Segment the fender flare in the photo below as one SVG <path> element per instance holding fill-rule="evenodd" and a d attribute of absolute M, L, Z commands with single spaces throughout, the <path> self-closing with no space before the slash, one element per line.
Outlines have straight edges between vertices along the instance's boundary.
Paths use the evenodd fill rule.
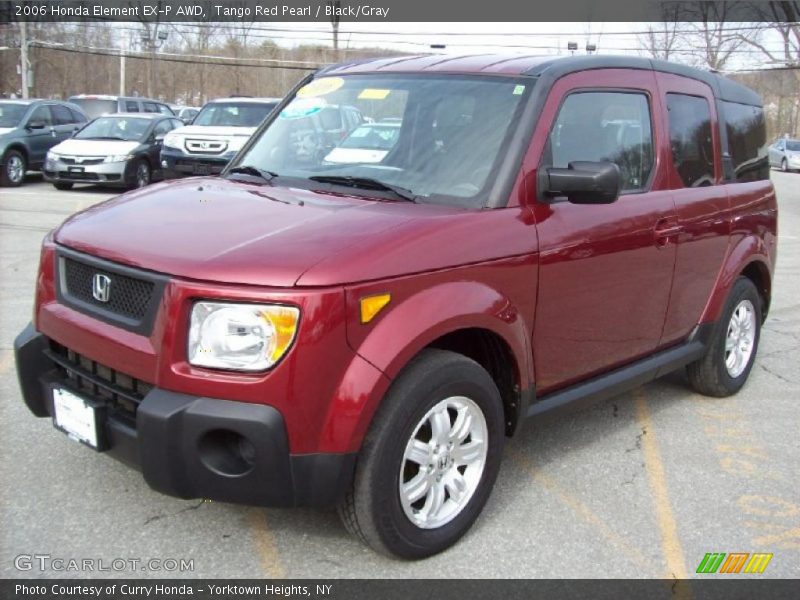
<path fill-rule="evenodd" d="M 481 329 L 496 334 L 508 347 L 515 362 L 515 371 L 520 389 L 526 389 L 533 384 L 533 363 L 530 351 L 530 335 L 520 313 L 510 300 L 491 287 L 477 282 L 463 281 L 439 284 L 409 296 L 382 315 L 369 332 L 354 349 L 357 356 L 343 377 L 325 418 L 320 445 L 322 452 L 334 438 L 348 437 L 347 451 L 357 451 L 379 405 L 392 382 L 413 357 L 440 337 L 464 329 Z M 348 328 L 362 326 L 349 319 Z M 348 297 L 348 305 L 358 301 L 353 297 Z M 424 324 L 417 328 L 409 327 L 415 323 Z M 352 344 L 352 336 L 348 335 L 348 343 Z"/>
<path fill-rule="evenodd" d="M 712 294 L 707 303 L 700 320 L 700 324 L 716 322 L 720 318 L 723 307 L 736 280 L 749 266 L 755 265 L 763 277 L 766 289 L 771 291 L 772 274 L 768 251 L 763 239 L 755 235 L 747 235 L 734 244 L 727 254 Z"/>

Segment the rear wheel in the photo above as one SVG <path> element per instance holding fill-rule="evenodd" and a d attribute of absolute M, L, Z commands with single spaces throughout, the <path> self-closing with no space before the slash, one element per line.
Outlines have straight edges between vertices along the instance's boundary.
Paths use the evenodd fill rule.
<path fill-rule="evenodd" d="M 385 398 L 365 440 L 359 457 L 353 486 L 340 505 L 339 511 L 346 529 L 378 552 L 410 559 L 424 558 L 450 547 L 472 526 L 489 496 L 498 472 L 504 438 L 504 417 L 500 394 L 489 374 L 471 359 L 452 352 L 431 349 L 423 352 L 400 374 Z"/>
<path fill-rule="evenodd" d="M 4 156 L 2 173 L 0 173 L 0 182 L 3 186 L 16 187 L 23 183 L 27 169 L 27 163 L 24 155 L 17 150 L 11 150 Z"/>
<path fill-rule="evenodd" d="M 786 159 L 787 158 L 783 158 L 781 164 L 781 170 L 784 172 L 788 172 L 788 163 Z"/>
<path fill-rule="evenodd" d="M 734 284 L 725 307 L 722 318 L 715 329 L 705 355 L 697 361 L 688 365 L 687 371 L 691 385 L 699 393 L 710 396 L 723 397 L 736 393 L 745 384 L 754 362 L 760 337 L 761 317 L 761 299 L 753 282 L 745 277 L 740 277 Z"/>
<path fill-rule="evenodd" d="M 69 182 L 58 182 L 53 184 L 56 189 L 63 191 L 67 191 L 72 189 L 73 187 L 73 183 Z"/>

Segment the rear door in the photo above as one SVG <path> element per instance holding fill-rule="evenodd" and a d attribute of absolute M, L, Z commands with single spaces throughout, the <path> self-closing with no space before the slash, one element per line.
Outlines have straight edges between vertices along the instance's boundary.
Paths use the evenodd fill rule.
<path fill-rule="evenodd" d="M 563 199 L 549 199 L 540 194 L 533 207 L 540 247 L 539 291 L 532 344 L 538 392 L 546 393 L 650 354 L 658 347 L 667 309 L 675 257 L 675 236 L 676 216 L 671 192 L 659 167 L 665 150 L 661 103 L 652 71 L 612 69 L 584 72 L 566 76 L 555 83 L 547 99 L 534 138 L 534 145 L 543 144 L 538 170 L 552 167 L 567 167 L 572 160 L 613 161 L 622 169 L 623 193 L 615 203 L 603 205 L 575 205 Z"/>
<path fill-rule="evenodd" d="M 670 151 L 665 165 L 674 194 L 679 229 L 674 282 L 661 343 L 666 345 L 678 342 L 687 337 L 698 322 L 713 289 L 728 246 L 730 206 L 726 187 L 723 183 L 718 122 L 713 92 L 705 83 L 667 73 L 656 73 L 663 102 L 666 107 L 666 129 L 669 133 Z"/>
<path fill-rule="evenodd" d="M 58 142 L 64 141 L 72 136 L 81 126 L 76 121 L 72 112 L 66 106 L 55 104 L 51 104 L 50 108 L 53 121 L 53 128 L 56 134 L 56 138 Z"/>

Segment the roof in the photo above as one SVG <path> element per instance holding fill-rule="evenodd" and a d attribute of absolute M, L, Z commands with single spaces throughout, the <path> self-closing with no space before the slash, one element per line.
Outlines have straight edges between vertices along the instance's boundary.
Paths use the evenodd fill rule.
<path fill-rule="evenodd" d="M 357 61 L 330 66 L 322 70 L 318 74 L 335 75 L 369 73 L 416 73 L 421 72 L 475 74 L 486 74 L 514 76 L 546 77 L 552 81 L 573 72 L 605 68 L 622 68 L 652 70 L 675 74 L 706 82 L 720 99 L 761 106 L 761 98 L 750 89 L 718 74 L 664 61 L 634 56 L 592 55 L 568 56 L 564 57 L 514 54 L 477 54 L 467 55 L 425 54 Z"/>

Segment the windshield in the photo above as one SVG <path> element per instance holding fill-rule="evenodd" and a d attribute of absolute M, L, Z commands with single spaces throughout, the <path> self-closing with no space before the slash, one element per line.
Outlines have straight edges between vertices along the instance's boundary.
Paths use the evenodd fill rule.
<path fill-rule="evenodd" d="M 117 100 L 92 99 L 72 97 L 69 101 L 74 104 L 78 105 L 85 112 L 89 119 L 93 119 L 106 114 L 111 114 L 117 112 Z"/>
<path fill-rule="evenodd" d="M 92 122 L 74 136 L 77 139 L 111 139 L 127 141 L 138 141 L 142 140 L 152 120 L 143 118 L 131 117 L 120 117 L 110 116 L 99 118 Z"/>
<path fill-rule="evenodd" d="M 194 120 L 192 125 L 211 126 L 252 127 L 257 127 L 275 107 L 278 103 L 227 103 L 216 102 L 204 106 Z"/>
<path fill-rule="evenodd" d="M 285 176 L 299 178 L 324 177 L 368 178 L 409 190 L 418 201 L 477 207 L 484 205 L 487 191 L 507 145 L 507 140 L 532 84 L 531 80 L 481 76 L 375 75 L 319 78 L 306 85 L 261 134 L 248 151 L 237 159 L 236 164 L 253 166 Z"/>
<path fill-rule="evenodd" d="M 0 128 L 12 128 L 17 127 L 27 110 L 28 106 L 27 104 L 8 103 L 0 103 Z"/>
<path fill-rule="evenodd" d="M 800 151 L 800 141 L 788 141 L 787 139 L 786 145 L 786 149 L 790 151 Z"/>

